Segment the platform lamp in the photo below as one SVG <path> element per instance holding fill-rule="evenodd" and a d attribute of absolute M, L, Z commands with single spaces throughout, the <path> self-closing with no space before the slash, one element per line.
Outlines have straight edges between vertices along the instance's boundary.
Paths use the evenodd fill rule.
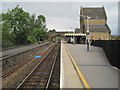
<path fill-rule="evenodd" d="M 79 15 L 82 17 L 87 18 L 87 29 L 86 33 L 87 43 L 87 51 L 91 50 L 90 49 L 90 43 L 89 40 L 90 42 L 89 37 L 90 32 L 89 29 L 89 20 L 91 17 L 83 15 Z"/>

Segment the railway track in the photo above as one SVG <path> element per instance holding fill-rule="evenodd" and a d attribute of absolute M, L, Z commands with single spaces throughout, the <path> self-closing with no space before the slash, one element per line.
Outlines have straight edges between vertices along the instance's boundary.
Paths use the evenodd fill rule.
<path fill-rule="evenodd" d="M 59 49 L 57 57 L 59 58 L 56 58 L 56 64 L 54 65 L 54 69 L 50 80 L 48 88 L 52 88 L 59 89 L 60 87 L 60 49 Z"/>
<path fill-rule="evenodd" d="M 20 68 L 29 62 L 30 60 L 35 59 L 34 56 L 41 55 L 41 56 L 50 48 L 52 48 L 52 45 L 50 46 L 49 47 L 45 49 L 33 56 L 32 56 L 23 62 L 22 62 L 19 64 L 14 66 L 9 70 L 8 70 L 5 72 L 3 72 L 2 77 L 5 78 Z"/>
<path fill-rule="evenodd" d="M 31 49 L 27 50 L 24 51 L 24 50 L 20 52 L 19 53 L 19 49 L 17 53 L 17 50 L 16 53 L 11 53 L 11 55 L 4 57 L 0 58 L 0 63 L 2 63 L 2 73 L 3 73 L 9 70 L 15 66 L 21 63 L 21 62 L 25 62 L 28 58 L 29 59 L 33 57 L 33 55 L 35 55 L 41 52 L 44 48 L 48 47 L 51 43 L 45 43 L 45 44 L 35 47 Z"/>
<path fill-rule="evenodd" d="M 60 44 L 56 44 L 55 46 L 43 60 L 41 60 L 41 61 L 31 72 L 19 85 L 16 89 L 17 90 L 19 90 L 25 88 L 41 88 L 45 89 L 52 88 L 58 88 L 59 90 L 60 75 L 59 77 L 60 73 Z"/>

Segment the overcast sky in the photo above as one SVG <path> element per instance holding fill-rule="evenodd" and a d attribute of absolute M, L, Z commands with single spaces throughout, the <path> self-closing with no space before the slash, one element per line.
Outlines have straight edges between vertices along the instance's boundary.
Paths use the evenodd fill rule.
<path fill-rule="evenodd" d="M 47 28 L 50 29 L 56 29 L 58 31 L 67 31 L 75 29 L 77 26 L 78 28 L 80 27 L 79 22 L 79 16 L 80 6 L 87 7 L 100 7 L 104 6 L 105 8 L 106 13 L 108 18 L 108 24 L 111 30 L 113 35 L 117 35 L 118 33 L 118 2 L 2 2 L 2 12 L 4 12 L 4 13 L 8 11 L 8 9 L 12 9 L 13 8 L 17 6 L 15 5 L 18 5 L 24 9 L 26 11 L 31 13 L 29 14 L 32 14 L 41 15 L 41 14 L 45 16 L 47 21 Z M 70 28 L 71 27 L 73 28 Z"/>

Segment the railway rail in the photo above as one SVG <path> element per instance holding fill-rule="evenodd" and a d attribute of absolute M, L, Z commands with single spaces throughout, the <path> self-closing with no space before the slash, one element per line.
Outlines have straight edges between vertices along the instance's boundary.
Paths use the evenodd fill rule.
<path fill-rule="evenodd" d="M 60 69 L 59 71 L 60 67 L 60 44 L 56 44 L 54 48 L 48 53 L 49 54 L 45 56 L 47 57 L 43 58 L 44 59 L 39 62 L 39 63 L 31 72 L 18 86 L 16 89 L 17 90 L 19 90 L 25 88 L 42 88 L 46 89 L 51 88 L 59 88 L 60 74 Z"/>
<path fill-rule="evenodd" d="M 20 52 L 21 51 L 8 55 L 10 54 L 3 56 L 3 54 L 1 58 L 0 56 L 0 61 L 6 61 L 10 59 L 8 58 L 14 57 L 23 53 L 28 52 L 31 50 L 36 49 L 38 49 L 44 46 L 46 46 L 51 43 L 46 43 L 44 44 L 43 44 L 39 46 L 32 48 L 31 48 L 27 50 L 26 49 Z"/>
<path fill-rule="evenodd" d="M 56 64 L 54 65 L 54 69 L 50 80 L 48 88 L 58 88 L 59 90 L 60 86 L 60 51 L 59 49 L 58 54 L 56 60 Z"/>
<path fill-rule="evenodd" d="M 36 58 L 33 57 L 37 55 L 41 55 L 41 56 L 50 48 L 52 48 L 52 45 L 50 46 L 38 53 L 33 56 L 32 56 L 23 62 L 20 63 L 12 67 L 11 69 L 4 72 L 3 71 L 2 77 L 5 78 L 20 68 L 29 62 L 31 60 Z"/>

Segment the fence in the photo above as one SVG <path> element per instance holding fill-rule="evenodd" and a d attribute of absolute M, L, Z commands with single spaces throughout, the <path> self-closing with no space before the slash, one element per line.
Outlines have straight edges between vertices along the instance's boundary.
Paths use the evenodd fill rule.
<path fill-rule="evenodd" d="M 95 46 L 102 47 L 105 52 L 106 55 L 111 65 L 112 65 L 120 69 L 120 40 L 95 40 L 93 41 L 92 41 L 91 45 Z"/>

